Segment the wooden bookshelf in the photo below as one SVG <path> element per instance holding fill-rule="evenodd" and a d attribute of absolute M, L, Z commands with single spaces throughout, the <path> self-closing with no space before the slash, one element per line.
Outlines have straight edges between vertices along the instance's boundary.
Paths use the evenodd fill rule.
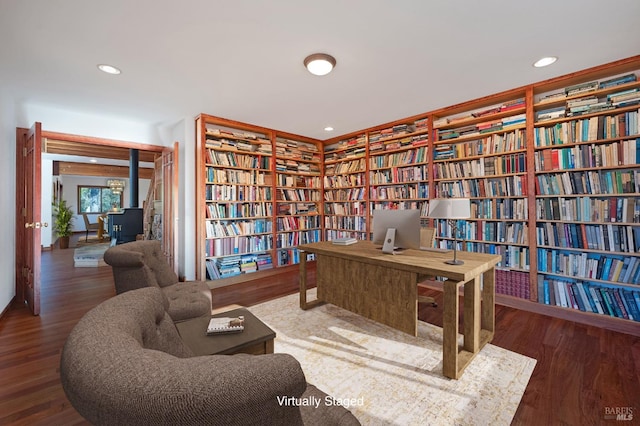
<path fill-rule="evenodd" d="M 368 239 L 367 228 L 367 205 L 368 195 L 367 166 L 368 146 L 366 133 L 360 133 L 325 145 L 323 161 L 324 167 L 324 177 L 323 181 L 324 193 L 324 240 L 331 240 L 344 237 L 354 237 L 358 239 Z"/>
<path fill-rule="evenodd" d="M 497 254 L 501 255 L 496 291 L 529 298 L 529 231 L 527 139 L 526 93 L 519 89 L 500 99 L 488 98 L 466 105 L 467 109 L 454 109 L 452 115 L 447 115 L 448 111 L 442 111 L 434 118 L 433 167 L 434 173 L 433 184 L 436 198 L 452 198 L 463 197 L 471 199 L 471 219 L 457 223 L 461 230 L 458 235 L 458 250 Z M 436 244 L 442 248 L 452 248 L 454 243 L 454 229 L 448 221 L 437 220 Z"/>
<path fill-rule="evenodd" d="M 368 132 L 369 208 L 369 223 L 372 223 L 372 211 L 378 209 L 419 209 L 423 217 L 427 216 L 429 193 L 429 137 L 428 116 L 416 119 L 411 119 Z"/>
<path fill-rule="evenodd" d="M 577 283 L 578 296 L 587 287 L 605 287 L 640 294 L 639 282 L 631 271 L 628 276 L 618 270 L 618 277 L 600 275 L 584 276 L 586 262 L 606 258 L 622 260 L 622 267 L 640 259 L 640 167 L 637 153 L 640 128 L 626 129 L 631 124 L 636 126 L 640 105 L 632 94 L 640 89 L 640 55 L 622 60 L 357 131 L 321 142 L 320 161 L 310 160 L 320 167 L 321 186 L 317 187 L 298 170 L 286 170 L 289 154 L 279 155 L 274 151 L 271 174 L 273 178 L 273 239 L 289 231 L 277 230 L 279 217 L 276 205 L 286 200 L 288 186 L 277 179 L 287 179 L 305 194 L 320 194 L 321 201 L 303 199 L 318 207 L 322 240 L 349 236 L 368 240 L 371 227 L 371 212 L 376 208 L 421 208 L 426 217 L 428 199 L 440 197 L 467 197 L 471 199 L 473 217 L 464 223 L 464 238 L 457 249 L 502 254 L 504 259 L 496 276 L 496 288 L 502 301 L 520 308 L 621 331 L 629 330 L 629 320 L 612 315 L 594 313 L 575 305 L 564 307 L 545 303 L 545 279 L 569 282 L 568 292 Z M 278 138 L 305 143 L 314 141 L 271 130 L 201 115 L 198 119 L 198 164 L 202 169 L 199 225 L 202 229 L 198 259 L 204 260 L 205 189 L 210 183 L 205 182 L 206 125 L 223 125 L 263 135 L 276 147 Z M 454 238 L 446 221 L 437 221 L 437 245 L 450 248 Z M 554 237 L 565 228 L 583 239 L 580 246 Z M 627 238 L 623 245 L 602 246 L 605 233 L 609 237 Z M 564 268 L 550 271 L 541 262 L 554 260 Z M 296 211 L 293 217 L 302 218 L 308 214 Z M 617 81 L 631 73 L 637 78 Z M 616 100 L 616 105 L 606 106 L 605 100 Z M 277 247 L 271 252 L 275 263 Z"/>
<path fill-rule="evenodd" d="M 276 229 L 276 257 L 278 266 L 294 265 L 300 263 L 297 245 L 322 241 L 322 145 L 314 140 L 298 137 L 291 137 L 278 133 L 275 140 L 276 153 L 276 207 L 275 211 Z"/>

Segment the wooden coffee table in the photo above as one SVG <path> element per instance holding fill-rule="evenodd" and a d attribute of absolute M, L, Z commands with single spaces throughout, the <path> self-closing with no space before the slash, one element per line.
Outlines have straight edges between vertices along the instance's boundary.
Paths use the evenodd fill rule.
<path fill-rule="evenodd" d="M 277 334 L 245 308 L 240 308 L 208 316 L 204 316 L 176 323 L 176 327 L 186 345 L 197 355 L 229 355 L 239 353 L 253 354 L 257 355 L 274 353 L 274 340 Z M 228 333 L 212 335 L 205 334 L 210 317 L 234 317 L 244 315 L 245 321 L 245 330 L 239 333 Z"/>

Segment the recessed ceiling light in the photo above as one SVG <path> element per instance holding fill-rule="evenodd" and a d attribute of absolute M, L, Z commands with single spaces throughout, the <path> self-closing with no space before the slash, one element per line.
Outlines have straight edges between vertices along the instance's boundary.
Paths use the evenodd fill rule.
<path fill-rule="evenodd" d="M 91 163 L 97 163 L 97 159 L 93 158 L 89 160 Z"/>
<path fill-rule="evenodd" d="M 327 54 L 320 53 L 310 55 L 304 59 L 304 65 L 308 70 L 311 73 L 315 75 L 322 76 L 327 74 L 332 71 L 336 64 L 336 60 L 331 56 Z"/>
<path fill-rule="evenodd" d="M 106 73 L 116 75 L 121 74 L 121 70 L 116 67 L 106 64 L 100 64 L 96 66 L 99 67 L 97 68 Z"/>
<path fill-rule="evenodd" d="M 324 128 L 325 131 L 330 132 L 334 130 L 334 128 L 330 126 L 328 126 Z"/>
<path fill-rule="evenodd" d="M 552 64 L 557 61 L 558 58 L 554 56 L 550 56 L 548 57 L 544 57 L 540 59 L 533 64 L 534 67 L 544 67 Z"/>

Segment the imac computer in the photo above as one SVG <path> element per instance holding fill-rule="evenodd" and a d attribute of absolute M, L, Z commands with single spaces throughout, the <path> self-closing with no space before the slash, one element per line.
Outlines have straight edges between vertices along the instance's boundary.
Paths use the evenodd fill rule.
<path fill-rule="evenodd" d="M 375 244 L 383 244 L 382 251 L 389 254 L 395 254 L 394 249 L 400 248 L 405 249 L 420 249 L 420 211 L 416 209 L 408 209 L 406 210 L 373 210 L 373 233 L 372 242 Z"/>

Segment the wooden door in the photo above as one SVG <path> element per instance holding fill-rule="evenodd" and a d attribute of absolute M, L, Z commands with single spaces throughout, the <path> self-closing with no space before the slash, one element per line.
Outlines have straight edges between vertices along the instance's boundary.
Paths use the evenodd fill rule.
<path fill-rule="evenodd" d="M 176 242 L 178 241 L 176 233 L 175 221 L 178 216 L 177 210 L 178 206 L 178 144 L 176 141 L 172 149 L 165 149 L 162 153 L 162 179 L 163 185 L 162 189 L 163 211 L 163 237 L 162 242 L 163 246 L 163 250 L 175 272 L 179 275 L 179 267 L 176 254 L 177 252 Z"/>
<path fill-rule="evenodd" d="M 41 226 L 49 226 L 41 221 L 41 123 L 36 122 L 30 130 L 17 129 L 16 138 L 16 268 L 16 297 L 19 302 L 26 302 L 33 315 L 39 315 L 40 311 Z"/>

